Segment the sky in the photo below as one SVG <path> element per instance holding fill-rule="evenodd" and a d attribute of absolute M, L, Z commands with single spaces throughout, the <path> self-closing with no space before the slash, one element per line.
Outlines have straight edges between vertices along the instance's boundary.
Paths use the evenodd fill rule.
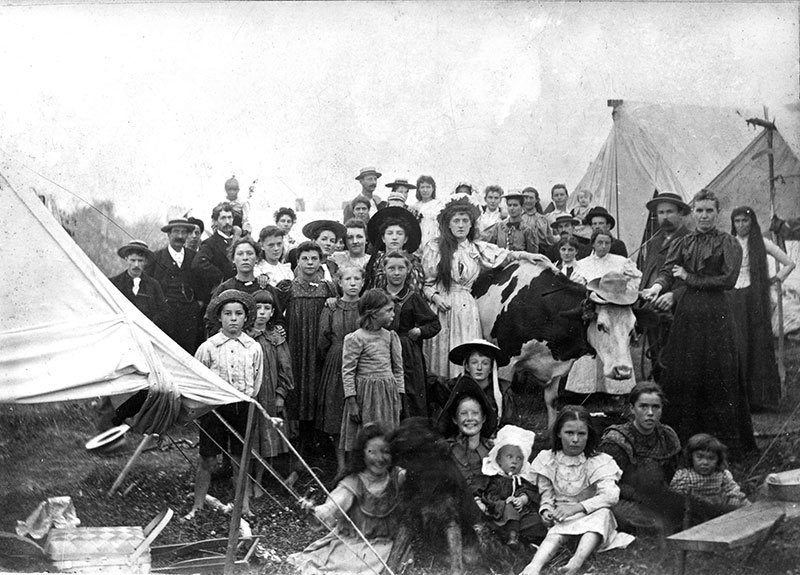
<path fill-rule="evenodd" d="M 125 217 L 154 216 L 165 219 L 187 209 L 207 219 L 214 204 L 224 198 L 223 182 L 234 173 L 244 190 L 257 179 L 253 207 L 264 212 L 303 198 L 308 209 L 335 209 L 360 190 L 354 178 L 362 166 L 377 166 L 384 175 L 378 187 L 395 179 L 431 174 L 444 192 L 465 180 L 481 188 L 494 182 L 508 189 L 533 185 L 543 191 L 560 181 L 573 188 L 598 152 L 612 125 L 607 99 L 734 107 L 770 104 L 773 111 L 798 99 L 798 5 L 794 3 L 691 3 L 380 2 L 190 3 L 60 4 L 0 6 L 0 65 L 4 81 L 0 96 L 0 168 L 13 186 L 52 192 L 63 204 L 72 201 L 60 186 L 90 201 L 112 199 Z"/>

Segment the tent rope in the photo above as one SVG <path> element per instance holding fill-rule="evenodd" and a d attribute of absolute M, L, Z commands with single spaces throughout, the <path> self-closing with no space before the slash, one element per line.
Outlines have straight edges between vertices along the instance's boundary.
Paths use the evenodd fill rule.
<path fill-rule="evenodd" d="M 394 575 L 394 573 L 385 561 L 368 540 L 352 519 L 334 498 L 313 470 L 297 451 L 279 427 L 272 423 L 272 419 L 258 402 L 251 400 L 270 423 L 290 450 L 298 459 L 318 484 L 328 499 L 332 501 L 341 514 L 342 518 L 346 520 L 369 549 L 379 561 L 388 575 Z M 335 530 L 323 522 L 320 522 L 374 573 L 380 575 L 363 557 L 359 556 L 352 547 L 347 544 Z M 223 418 L 215 411 L 211 411 L 236 438 L 243 443 L 241 435 Z M 305 500 L 297 495 L 295 491 L 278 476 L 278 481 L 302 504 Z M 273 469 L 257 454 L 250 453 L 275 477 L 278 473 Z M 196 420 L 195 424 L 199 426 Z"/>

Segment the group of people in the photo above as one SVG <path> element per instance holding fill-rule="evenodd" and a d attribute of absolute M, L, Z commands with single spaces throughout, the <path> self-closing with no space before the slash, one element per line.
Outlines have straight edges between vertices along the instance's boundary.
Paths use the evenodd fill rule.
<path fill-rule="evenodd" d="M 261 421 L 256 440 L 262 457 L 277 458 L 288 450 L 273 428 L 280 421 L 305 454 L 322 447 L 335 453 L 340 483 L 329 502 L 313 509 L 319 519 L 353 536 L 352 519 L 367 536 L 381 537 L 391 532 L 392 510 L 404 474 L 390 464 L 385 437 L 404 417 L 436 417 L 481 512 L 503 530 L 512 547 L 522 540 L 544 540 L 525 573 L 538 573 L 568 535 L 582 536 L 568 572 L 574 572 L 594 549 L 621 543 L 616 526 L 668 528 L 674 493 L 711 483 L 679 475 L 670 489 L 682 443 L 716 455 L 716 465 L 695 465 L 689 452 L 687 466 L 704 477 L 721 472 L 728 490 L 724 444 L 737 454 L 754 448 L 750 409 L 777 406 L 777 374 L 771 337 L 769 285 L 785 279 L 795 266 L 781 249 L 762 237 L 753 209 L 742 207 L 732 212 L 732 235 L 717 228 L 719 202 L 710 191 L 700 191 L 689 205 L 675 193 L 661 192 L 647 203 L 659 230 L 641 249 L 636 263 L 629 259 L 626 246 L 611 234 L 616 220 L 583 190 L 577 208 L 568 212 L 566 186 L 554 186 L 545 210 L 534 187 L 507 194 L 498 186 L 488 186 L 481 201 L 468 184 L 461 184 L 447 200 L 436 199 L 436 182 L 429 176 L 392 182 L 386 203 L 374 193 L 381 173 L 366 167 L 356 177 L 362 192 L 344 207 L 344 221 L 318 220 L 303 226 L 304 242 L 292 235 L 297 214 L 285 207 L 254 237 L 247 207 L 239 202 L 235 177 L 225 183 L 226 199 L 212 210 L 211 234 L 198 245 L 204 222 L 178 217 L 163 227 L 169 245 L 152 253 L 144 242 L 134 241 L 118 249 L 127 269 L 111 281 L 147 316 L 190 353 L 239 390 L 262 403 L 275 421 Z M 629 393 L 633 422 L 609 428 L 599 441 L 587 413 L 573 406 L 562 409 L 552 433 L 553 447 L 530 461 L 533 434 L 508 424 L 515 409 L 510 383 L 499 379 L 497 370 L 510 362 L 504 352 L 484 339 L 472 287 L 480 274 L 521 260 L 546 265 L 584 285 L 610 272 L 621 273 L 664 318 L 661 328 L 647 334 L 653 377 L 665 388 L 629 381 L 613 393 Z M 192 517 L 202 508 L 218 453 L 229 450 L 237 457 L 242 446 L 213 413 L 201 418 L 200 455 Z M 351 552 L 337 536 L 294 556 L 313 573 L 315 562 Z M 243 402 L 217 411 L 244 437 L 247 407 Z M 579 367 L 573 373 L 574 391 L 596 391 L 595 371 Z M 768 277 L 767 254 L 783 264 L 776 277 Z M 417 202 L 408 206 L 409 192 L 416 192 Z M 353 511 L 344 522 L 340 509 Z M 249 514 L 249 488 L 243 510 Z M 692 212 L 694 231 L 686 225 Z"/>

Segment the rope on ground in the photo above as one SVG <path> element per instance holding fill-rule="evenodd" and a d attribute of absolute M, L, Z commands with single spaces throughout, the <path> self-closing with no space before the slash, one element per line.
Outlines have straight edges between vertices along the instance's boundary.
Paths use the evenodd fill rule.
<path fill-rule="evenodd" d="M 330 493 L 308 464 L 300 455 L 279 428 L 273 424 L 274 428 L 289 448 L 297 457 L 312 477 L 318 483 L 325 494 L 333 503 L 353 529 L 379 561 L 388 575 L 395 575 L 390 568 L 350 517 L 332 497 Z M 283 486 L 295 497 L 298 502 L 302 503 L 304 499 L 298 495 L 268 463 L 251 449 L 251 453 L 279 483 Z M 330 527 L 325 522 L 319 522 L 356 557 L 361 561 L 376 575 L 382 575 L 377 571 L 343 539 L 334 527 Z M 232 434 L 243 444 L 243 437 L 215 410 L 211 410 L 215 415 Z M 264 416 L 272 423 L 272 419 L 258 402 L 254 402 Z M 215 444 L 233 460 L 231 456 L 212 438 Z M 194 422 L 202 432 L 209 436 L 196 420 Z M 255 479 L 247 473 L 250 478 Z"/>
<path fill-rule="evenodd" d="M 756 469 L 764 460 L 767 454 L 774 446 L 780 438 L 783 432 L 800 408 L 800 400 L 791 413 L 784 421 L 778 431 L 772 439 L 757 461 L 752 467 L 745 478 L 745 482 L 752 478 Z"/>

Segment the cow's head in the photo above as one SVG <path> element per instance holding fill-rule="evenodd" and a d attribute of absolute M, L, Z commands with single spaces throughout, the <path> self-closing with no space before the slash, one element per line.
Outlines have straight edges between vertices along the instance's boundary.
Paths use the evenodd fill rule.
<path fill-rule="evenodd" d="M 587 346 L 603 361 L 604 377 L 617 380 L 629 379 L 633 373 L 630 345 L 636 334 L 637 322 L 641 328 L 652 325 L 659 320 L 654 312 L 629 305 L 600 304 L 592 301 L 587 298 L 578 309 L 568 311 L 563 314 L 583 323 L 583 333 Z"/>

